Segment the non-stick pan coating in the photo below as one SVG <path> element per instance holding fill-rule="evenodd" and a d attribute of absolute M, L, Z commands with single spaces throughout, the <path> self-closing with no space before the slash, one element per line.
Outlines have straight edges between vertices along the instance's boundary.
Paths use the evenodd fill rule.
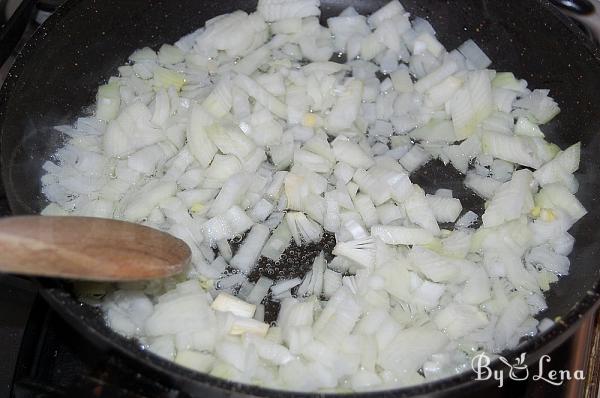
<path fill-rule="evenodd" d="M 192 0 L 165 1 L 133 0 L 70 0 L 41 27 L 19 57 L 0 95 L 1 153 L 3 180 L 14 213 L 35 213 L 43 207 L 44 201 L 40 193 L 41 166 L 62 143 L 62 138 L 51 126 L 72 122 L 93 102 L 97 86 L 111 76 L 133 50 L 145 46 L 155 47 L 171 42 L 201 26 L 206 19 L 238 9 L 252 11 L 256 2 Z M 600 246 L 600 208 L 597 203 L 600 192 L 599 160 L 600 154 L 600 109 L 595 102 L 600 91 L 600 63 L 597 52 L 575 28 L 543 1 L 403 0 L 403 4 L 414 15 L 427 18 L 436 29 L 441 42 L 450 50 L 469 38 L 474 39 L 494 61 L 492 67 L 500 71 L 513 71 L 516 76 L 527 79 L 532 88 L 549 88 L 563 111 L 544 130 L 551 140 L 563 147 L 581 140 L 583 145 L 581 168 L 578 176 L 581 186 L 578 196 L 590 212 L 571 231 L 577 240 L 572 259 L 571 275 L 560 280 L 547 295 L 549 308 L 542 316 L 563 318 L 551 331 L 525 342 L 509 356 L 527 351 L 530 359 L 553 348 L 567 337 L 580 317 L 597 302 L 600 273 L 597 257 Z M 43 293 L 50 303 L 78 329 L 100 346 L 123 353 L 159 379 L 190 393 L 230 396 L 231 391 L 244 395 L 291 396 L 284 393 L 223 381 L 185 369 L 138 349 L 134 343 L 117 335 L 106 327 L 98 312 L 77 302 L 60 282 L 42 280 Z M 444 395 L 482 386 L 481 382 L 470 382 L 472 375 L 461 375 L 449 379 L 389 392 L 384 395 L 405 396 L 429 393 Z M 323 17 L 335 15 L 351 4 L 361 13 L 370 13 L 387 1 L 359 0 L 321 0 Z M 457 187 L 460 183 L 451 169 L 437 168 L 416 178 L 425 189 L 442 186 Z M 383 396 L 380 392 L 363 395 Z"/>

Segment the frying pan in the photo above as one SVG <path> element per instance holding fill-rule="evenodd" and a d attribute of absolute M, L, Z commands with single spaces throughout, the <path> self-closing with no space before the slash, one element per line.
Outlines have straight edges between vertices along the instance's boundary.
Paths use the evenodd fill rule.
<path fill-rule="evenodd" d="M 492 67 L 500 71 L 511 71 L 530 82 L 530 87 L 549 89 L 563 111 L 544 130 L 551 140 L 563 148 L 578 141 L 582 142 L 579 198 L 590 212 L 570 230 L 576 238 L 570 274 L 556 283 L 547 295 L 548 309 L 539 316 L 559 319 L 551 329 L 532 338 L 524 339 L 517 348 L 503 354 L 511 361 L 522 352 L 527 352 L 527 363 L 533 363 L 541 355 L 550 352 L 573 332 L 580 318 L 595 307 L 600 295 L 600 268 L 597 261 L 600 249 L 600 109 L 596 103 L 600 89 L 600 54 L 581 31 L 546 1 L 446 0 L 403 0 L 403 5 L 414 15 L 428 18 L 437 31 L 440 40 L 450 50 L 469 38 L 474 39 L 494 61 Z M 51 126 L 70 123 L 93 102 L 97 86 L 113 75 L 133 50 L 145 46 L 156 48 L 200 27 L 209 18 L 238 9 L 253 11 L 256 5 L 254 1 L 164 0 L 69 0 L 41 26 L 19 54 L 1 92 L 0 109 L 2 177 L 12 211 L 17 214 L 40 212 L 46 202 L 40 190 L 41 165 L 62 145 L 63 138 Z M 191 395 L 212 396 L 267 396 L 290 397 L 304 395 L 229 382 L 186 369 L 142 350 L 135 343 L 116 334 L 107 327 L 98 311 L 77 301 L 65 282 L 39 279 L 41 293 L 52 307 L 93 343 L 106 350 L 127 358 L 160 381 Z M 474 374 L 464 373 L 446 379 L 392 391 L 358 394 L 363 397 L 474 394 L 486 383 L 474 380 Z M 442 186 L 458 190 L 462 181 L 450 168 L 436 167 L 418 172 L 415 178 L 426 190 Z M 366 15 L 385 4 L 388 0 L 321 0 L 322 21 L 351 5 Z M 463 191 L 468 208 L 474 199 Z"/>

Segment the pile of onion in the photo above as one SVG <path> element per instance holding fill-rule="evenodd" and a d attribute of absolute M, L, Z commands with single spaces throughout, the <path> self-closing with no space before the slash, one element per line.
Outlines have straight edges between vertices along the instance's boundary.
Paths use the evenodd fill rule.
<path fill-rule="evenodd" d="M 587 212 L 576 198 L 580 144 L 562 150 L 546 140 L 541 126 L 560 112 L 547 90 L 531 89 L 511 73 L 489 69 L 491 59 L 471 40 L 448 52 L 427 20 L 411 17 L 397 0 L 366 17 L 349 8 L 319 25 L 319 0 L 260 0 L 255 13 L 239 11 L 214 18 L 173 45 L 136 50 L 116 76 L 98 89 L 95 113 L 57 129 L 66 136 L 65 145 L 44 165 L 43 190 L 50 203 L 42 213 L 108 217 L 146 224 L 180 237 L 190 246 L 194 258 L 185 276 L 143 283 L 82 286 L 82 295 L 95 296 L 111 328 L 126 336 L 137 338 L 146 349 L 192 369 L 235 381 L 298 391 L 342 391 L 397 388 L 468 370 L 471 357 L 480 352 L 497 353 L 517 345 L 521 337 L 552 327 L 553 321 L 533 318 L 546 308 L 543 292 L 570 268 L 568 256 L 575 242 L 568 229 Z M 480 215 L 464 207 L 448 187 L 421 187 L 410 180 L 432 158 L 463 174 L 465 187 L 487 201 Z M 286 280 L 277 275 L 250 278 L 261 258 L 280 263 L 287 248 L 319 243 L 327 233 L 336 237 L 333 249 L 305 258 L 308 273 Z M 281 303 L 276 322 L 264 322 L 266 302 Z"/>

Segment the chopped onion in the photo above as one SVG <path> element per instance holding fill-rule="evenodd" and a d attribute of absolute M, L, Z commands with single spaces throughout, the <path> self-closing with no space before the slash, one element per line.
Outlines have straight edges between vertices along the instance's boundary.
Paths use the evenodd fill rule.
<path fill-rule="evenodd" d="M 251 318 L 254 314 L 256 307 L 255 305 L 247 303 L 235 297 L 225 293 L 220 293 L 211 304 L 211 308 L 212 308 L 218 311 L 230 312 L 237 316 L 244 318 Z"/>
<path fill-rule="evenodd" d="M 230 265 L 244 272 L 248 272 L 256 265 L 256 261 L 259 257 L 264 245 L 269 237 L 270 232 L 268 227 L 261 224 L 255 224 L 248 234 L 242 245 L 232 259 Z"/>
<path fill-rule="evenodd" d="M 261 276 L 254 286 L 253 288 L 246 298 L 247 302 L 257 305 L 261 303 L 266 296 L 273 283 L 271 279 Z"/>
<path fill-rule="evenodd" d="M 428 381 L 468 369 L 472 356 L 481 351 L 492 354 L 516 348 L 521 338 L 553 326 L 548 319 L 539 323 L 533 317 L 548 308 L 543 295 L 569 268 L 575 238 L 567 232 L 587 211 L 577 197 L 581 143 L 562 149 L 546 140 L 543 125 L 561 111 L 548 90 L 534 89 L 511 73 L 492 70 L 490 57 L 471 39 L 448 51 L 428 20 L 412 16 L 395 0 L 366 17 L 350 6 L 320 26 L 320 0 L 259 0 L 255 12 L 238 11 L 215 17 L 174 44 L 136 50 L 116 75 L 98 88 L 93 116 L 80 117 L 72 125 L 55 128 L 65 137 L 65 144 L 43 166 L 42 191 L 50 203 L 41 214 L 109 217 L 142 223 L 178 236 L 191 248 L 191 265 L 177 277 L 92 290 L 88 294 L 106 294 L 100 303 L 108 325 L 123 336 L 139 339 L 149 351 L 191 369 L 233 381 L 314 394 L 399 388 Z M 442 185 L 420 187 L 421 167 L 434 158 L 464 174 L 464 186 L 486 201 L 476 214 L 464 190 L 444 185 L 444 174 L 425 176 Z M 279 307 L 276 323 L 265 323 L 272 316 L 273 304 Z M 290 264 L 297 253 L 310 264 Z M 316 257 L 313 248 L 324 246 Z"/>

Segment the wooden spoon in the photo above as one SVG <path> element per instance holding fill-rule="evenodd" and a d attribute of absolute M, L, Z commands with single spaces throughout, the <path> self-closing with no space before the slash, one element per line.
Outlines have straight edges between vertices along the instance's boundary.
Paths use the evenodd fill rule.
<path fill-rule="evenodd" d="M 66 216 L 17 216 L 0 218 L 0 272 L 99 281 L 114 281 L 141 280 L 165 277 L 181 272 L 190 260 L 191 253 L 189 248 L 183 241 L 168 234 L 149 227 L 127 222 L 101 218 Z"/>

